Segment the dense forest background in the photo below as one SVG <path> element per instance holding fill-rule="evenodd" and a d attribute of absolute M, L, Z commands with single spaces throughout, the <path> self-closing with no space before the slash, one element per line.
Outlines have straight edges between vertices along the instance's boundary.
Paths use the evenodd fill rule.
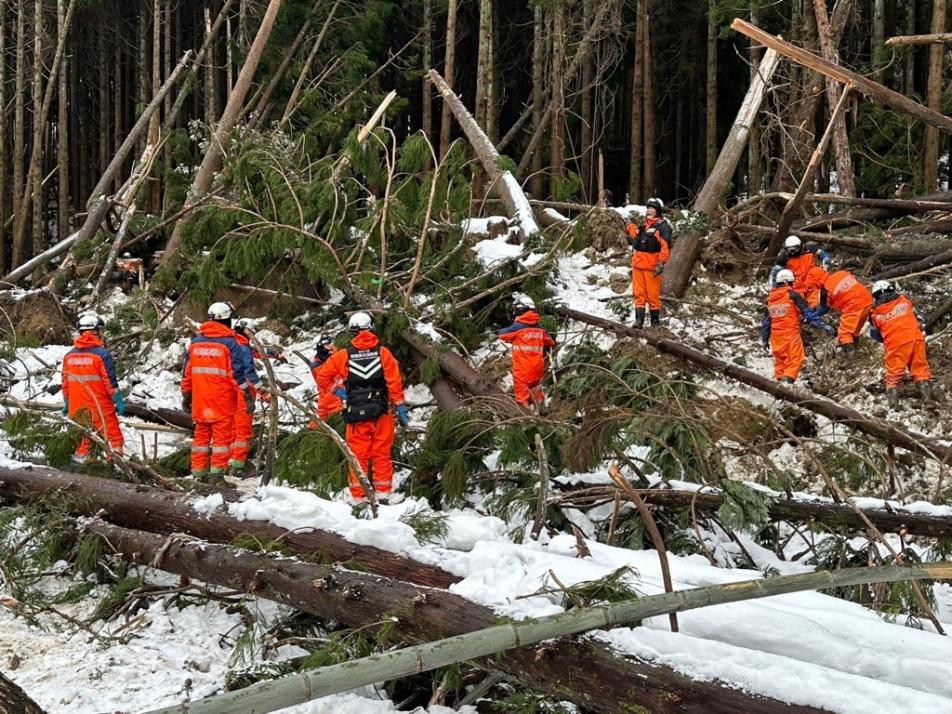
<path fill-rule="evenodd" d="M 883 44 L 887 35 L 929 32 L 945 9 L 944 0 L 841 0 L 827 8 L 821 0 L 603 0 L 284 0 L 241 115 L 249 128 L 301 137 L 313 157 L 333 152 L 392 88 L 399 95 L 385 119 L 399 141 L 423 129 L 442 155 L 459 130 L 423 75 L 431 65 L 444 72 L 535 198 L 596 202 L 599 158 L 604 161 L 604 185 L 609 202 L 640 201 L 655 193 L 669 202 L 685 204 L 699 188 L 729 130 L 761 50 L 727 27 L 738 16 L 819 54 L 817 20 L 821 6 L 829 11 L 841 63 L 925 103 L 930 75 L 930 46 L 892 47 Z M 181 206 L 211 128 L 220 118 L 268 3 L 263 0 L 3 0 L 0 13 L 0 269 L 13 267 L 74 231 L 97 182 L 142 111 L 186 51 L 209 47 L 186 81 L 166 97 L 152 131 L 163 131 L 162 152 L 139 199 L 146 214 L 168 216 Z M 782 62 L 734 182 L 734 193 L 793 189 L 830 111 L 821 77 L 794 64 Z M 833 181 L 842 192 L 881 197 L 934 190 L 946 178 L 938 160 L 945 147 L 927 145 L 923 123 L 856 98 L 847 114 L 854 177 Z M 819 173 L 819 188 L 828 189 L 835 166 L 831 153 Z"/>

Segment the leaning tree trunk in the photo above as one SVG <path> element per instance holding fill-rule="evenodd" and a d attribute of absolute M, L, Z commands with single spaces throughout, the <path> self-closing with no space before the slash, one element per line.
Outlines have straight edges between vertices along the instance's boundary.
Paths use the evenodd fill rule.
<path fill-rule="evenodd" d="M 308 564 L 288 559 L 277 562 L 272 558 L 219 545 L 171 540 L 151 534 L 94 522 L 89 529 L 103 538 L 105 544 L 123 558 L 205 582 L 241 590 L 353 627 L 362 627 L 379 622 L 391 612 L 400 637 L 419 644 L 498 626 L 500 618 L 493 610 L 450 593 L 327 566 Z M 788 712 L 819 714 L 819 710 L 750 695 L 738 689 L 690 679 L 662 665 L 620 655 L 593 640 L 587 639 L 546 646 L 515 648 L 481 663 L 530 687 L 573 702 L 588 710 L 613 714 L 648 707 L 657 714 L 680 712 L 699 714 L 732 714 L 742 711 L 749 714 Z M 605 613 L 599 609 L 590 627 L 606 627 Z M 750 586 L 758 590 L 771 581 L 759 581 Z M 680 603 L 678 593 L 661 596 Z M 893 568 L 903 572 L 915 569 Z"/>
<path fill-rule="evenodd" d="M 373 573 L 431 587 L 447 588 L 461 579 L 435 566 L 422 564 L 400 555 L 371 546 L 355 545 L 336 533 L 313 528 L 306 532 L 289 531 L 265 521 L 240 520 L 222 513 L 203 515 L 193 510 L 187 497 L 178 492 L 102 478 L 75 475 L 44 468 L 18 470 L 0 468 L 0 497 L 12 500 L 25 499 L 67 491 L 70 495 L 68 510 L 77 515 L 93 516 L 97 514 L 117 525 L 145 529 L 164 534 L 183 533 L 213 542 L 230 543 L 239 538 L 253 538 L 262 543 L 279 543 L 291 553 L 320 557 L 323 561 L 348 564 Z"/>
<path fill-rule="evenodd" d="M 925 127 L 923 150 L 923 185 L 925 191 L 935 191 L 938 180 L 939 136 L 938 128 L 930 124 Z M 928 78 L 927 91 L 927 107 L 938 112 L 941 108 L 943 56 L 946 50 L 945 44 L 932 44 L 929 50 Z M 941 33 L 945 31 L 946 15 L 946 0 L 933 0 L 933 9 L 931 33 Z"/>
<path fill-rule="evenodd" d="M 189 192 L 189 203 L 194 203 L 210 190 L 214 176 L 220 167 L 225 148 L 238 120 L 254 76 L 272 31 L 283 0 L 270 0 L 268 7 L 252 46 L 247 56 L 228 102 L 210 142 L 200 167 L 197 171 Z M 176 223 L 161 260 L 161 266 L 169 266 L 181 246 L 182 236 L 182 220 Z"/>
<path fill-rule="evenodd" d="M 45 714 L 44 710 L 31 699 L 16 683 L 9 679 L 0 672 L 0 714 Z"/>

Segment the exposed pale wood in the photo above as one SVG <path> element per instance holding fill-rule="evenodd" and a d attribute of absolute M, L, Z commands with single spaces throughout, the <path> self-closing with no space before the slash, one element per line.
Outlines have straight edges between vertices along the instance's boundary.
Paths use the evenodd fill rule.
<path fill-rule="evenodd" d="M 844 84 L 853 83 L 855 88 L 874 101 L 910 115 L 947 132 L 952 132 L 952 117 L 948 117 L 930 109 L 915 101 L 865 77 L 828 61 L 749 24 L 742 19 L 735 19 L 730 27 L 745 35 L 805 66 L 831 77 Z"/>
<path fill-rule="evenodd" d="M 944 32 L 940 33 L 917 35 L 908 35 L 894 36 L 887 39 L 884 43 L 888 46 L 919 45 L 926 44 L 942 44 L 952 42 L 952 33 Z"/>

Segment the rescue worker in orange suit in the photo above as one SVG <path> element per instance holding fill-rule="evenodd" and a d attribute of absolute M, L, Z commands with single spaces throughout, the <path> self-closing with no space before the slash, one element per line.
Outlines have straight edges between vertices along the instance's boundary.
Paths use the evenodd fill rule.
<path fill-rule="evenodd" d="M 512 345 L 512 370 L 515 398 L 516 402 L 525 407 L 535 404 L 539 409 L 543 405 L 545 396 L 540 386 L 545 370 L 545 351 L 555 346 L 555 342 L 549 333 L 539 326 L 540 317 L 536 311 L 534 301 L 526 295 L 516 294 L 514 298 L 515 323 L 499 332 L 500 339 Z"/>
<path fill-rule="evenodd" d="M 888 407 L 895 409 L 899 404 L 898 386 L 908 369 L 918 388 L 923 401 L 932 401 L 934 397 L 931 381 L 931 372 L 927 361 L 925 337 L 913 304 L 908 297 L 898 294 L 889 281 L 881 280 L 874 284 L 872 290 L 874 303 L 868 319 L 871 325 L 870 333 L 873 339 L 883 343 L 885 351 L 885 382 Z"/>
<path fill-rule="evenodd" d="M 317 407 L 318 418 L 325 421 L 332 415 L 343 410 L 343 403 L 337 392 L 343 389 L 343 380 L 338 378 L 330 389 L 319 389 Z M 316 342 L 314 358 L 309 364 L 315 384 L 319 384 L 319 372 L 337 350 L 334 346 L 332 337 L 327 334 L 319 336 Z"/>
<path fill-rule="evenodd" d="M 769 294 L 761 331 L 761 340 L 764 350 L 772 353 L 774 360 L 774 377 L 785 384 L 793 384 L 799 376 L 805 357 L 801 331 L 801 321 L 808 321 L 830 334 L 836 333 L 832 327 L 822 322 L 808 306 L 803 297 L 792 288 L 796 277 L 790 269 L 781 269 L 776 276 L 776 285 Z"/>
<path fill-rule="evenodd" d="M 198 478 L 210 477 L 212 481 L 221 483 L 229 465 L 235 431 L 235 413 L 241 400 L 248 415 L 254 414 L 255 405 L 253 388 L 261 383 L 255 372 L 250 352 L 242 349 L 231 326 L 233 307 L 227 303 L 217 302 L 208 307 L 208 320 L 200 326 L 198 335 L 193 338 L 186 351 L 181 388 L 183 395 L 183 409 L 191 412 L 195 425 L 191 460 L 192 474 Z"/>
<path fill-rule="evenodd" d="M 244 396 L 236 382 L 236 406 L 234 414 L 234 436 L 229 464 L 229 469 L 233 475 L 237 475 L 245 469 L 249 455 L 253 433 L 253 412 L 249 414 L 244 401 Z M 235 321 L 235 337 L 246 363 L 255 374 L 254 382 L 261 382 L 254 368 L 254 360 L 262 357 L 251 345 L 251 334 L 252 322 L 246 318 Z M 264 402 L 271 398 L 267 392 L 261 392 L 252 384 L 249 389 L 252 395 L 256 399 L 260 396 Z M 280 354 L 269 352 L 267 356 L 281 359 Z"/>
<path fill-rule="evenodd" d="M 868 318 L 873 304 L 873 298 L 869 290 L 849 271 L 841 270 L 830 273 L 820 267 L 814 267 L 808 275 L 807 284 L 808 288 L 815 284 L 818 286 L 818 300 L 814 310 L 817 316 L 825 315 L 831 308 L 840 313 L 837 335 L 840 350 L 843 355 L 849 355 L 855 352 L 856 347 L 855 342 Z"/>
<path fill-rule="evenodd" d="M 353 336 L 349 347 L 335 352 L 329 357 L 317 374 L 318 390 L 322 393 L 335 393 L 344 403 L 343 415 L 346 426 L 346 440 L 361 467 L 371 480 L 377 502 L 385 504 L 391 502 L 392 494 L 393 465 L 391 453 L 395 437 L 394 411 L 401 424 L 408 425 L 409 419 L 399 365 L 389 349 L 381 345 L 374 331 L 373 319 L 369 313 L 357 312 L 349 319 L 349 328 Z M 350 495 L 358 502 L 367 496 L 352 469 L 349 476 Z"/>
<path fill-rule="evenodd" d="M 788 269 L 792 271 L 795 277 L 793 289 L 807 298 L 807 277 L 810 271 L 818 262 L 822 265 L 830 261 L 830 255 L 812 244 L 804 246 L 799 237 L 791 235 L 786 238 L 784 247 L 778 254 L 772 270 L 772 285 L 776 285 L 776 276 L 781 269 Z"/>
<path fill-rule="evenodd" d="M 672 238 L 672 225 L 663 215 L 664 205 L 660 198 L 650 198 L 646 205 L 647 216 L 644 225 L 640 226 L 633 223 L 628 225 L 629 243 L 634 250 L 631 261 L 633 290 L 635 306 L 635 327 L 643 328 L 646 315 L 646 305 L 650 315 L 650 324 L 655 327 L 660 325 L 662 274 L 669 257 Z"/>
<path fill-rule="evenodd" d="M 88 312 L 81 315 L 78 322 L 79 334 L 74 341 L 74 348 L 64 356 L 62 372 L 63 414 L 69 416 L 72 420 L 91 425 L 109 444 L 112 450 L 122 454 L 124 442 L 118 419 L 125 411 L 123 396 L 119 390 L 113 355 L 104 345 L 101 333 L 104 322 L 96 313 Z M 88 460 L 92 442 L 84 436 L 73 457 L 74 463 L 84 463 Z"/>

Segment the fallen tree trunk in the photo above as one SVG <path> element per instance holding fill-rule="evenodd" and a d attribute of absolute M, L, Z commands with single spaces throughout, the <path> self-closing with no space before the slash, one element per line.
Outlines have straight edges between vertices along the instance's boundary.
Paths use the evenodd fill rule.
<path fill-rule="evenodd" d="M 917 234 L 924 235 L 934 233 L 946 233 L 952 231 L 952 218 L 942 218 L 934 220 L 925 221 L 912 225 L 889 229 L 885 233 L 890 236 L 898 235 Z M 944 210 L 952 210 L 952 207 L 948 207 Z"/>
<path fill-rule="evenodd" d="M 921 213 L 931 210 L 938 210 L 930 206 L 926 209 L 923 205 L 942 204 L 941 210 L 952 210 L 952 191 L 944 191 L 921 196 L 911 200 L 875 199 L 862 199 L 866 207 L 853 208 L 793 223 L 795 227 L 805 230 L 812 230 L 823 227 L 837 228 L 856 224 L 900 217 L 906 215 Z M 869 203 L 874 200 L 887 201 L 892 205 L 879 207 L 874 207 Z M 852 200 L 857 203 L 860 198 Z"/>
<path fill-rule="evenodd" d="M 519 183 L 510 171 L 502 169 L 500 165 L 501 158 L 495 147 L 467 110 L 459 98 L 436 70 L 430 68 L 428 76 L 449 106 L 481 162 L 493 188 L 501 198 L 508 212 L 520 229 L 524 238 L 540 232 L 531 207 Z"/>
<path fill-rule="evenodd" d="M 952 33 L 934 33 L 936 34 L 906 35 L 894 36 L 885 40 L 886 46 L 918 45 L 925 44 L 939 44 L 952 43 Z"/>
<path fill-rule="evenodd" d="M 820 245 L 842 247 L 861 253 L 874 255 L 877 260 L 884 262 L 905 262 L 917 260 L 936 254 L 936 250 L 941 251 L 952 249 L 949 240 L 930 242 L 919 241 L 912 243 L 888 242 L 880 238 L 868 238 L 861 235 L 841 235 L 833 233 L 827 233 L 793 230 L 792 234 Z M 776 232 L 774 228 L 749 224 L 738 224 L 732 228 L 739 233 L 746 233 L 760 235 L 772 235 Z"/>
<path fill-rule="evenodd" d="M 353 627 L 366 626 L 390 617 L 398 618 L 397 630 L 405 639 L 419 643 L 499 626 L 499 617 L 494 611 L 451 592 L 420 588 L 400 581 L 388 581 L 372 575 L 244 552 L 225 546 L 182 541 L 94 522 L 89 528 L 127 560 L 210 583 L 242 590 Z M 735 713 L 818 712 L 815 708 L 791 705 L 755 696 L 714 683 L 694 681 L 663 666 L 621 656 L 595 641 L 584 640 L 553 647 L 526 647 L 509 650 L 484 664 L 532 687 L 598 712 L 615 713 L 648 706 L 653 713 L 689 712 L 699 714 Z M 583 619 L 587 629 L 607 626 L 605 607 Z M 682 592 L 663 595 L 676 608 L 683 606 Z M 174 711 L 203 711 L 183 704 Z M 529 621 L 520 626 L 532 630 L 537 621 Z M 758 591 L 768 581 L 756 581 Z M 255 711 L 254 707 L 244 707 L 239 711 Z M 622 611 L 621 604 L 610 606 Z"/>
<path fill-rule="evenodd" d="M 892 279 L 909 275 L 936 267 L 946 265 L 952 262 L 952 250 L 947 250 L 929 257 L 913 262 L 904 264 L 879 273 L 870 278 L 872 281 Z"/>
<path fill-rule="evenodd" d="M 926 316 L 924 327 L 927 332 L 931 333 L 936 324 L 947 314 L 952 311 L 952 297 L 951 297 Z"/>
<path fill-rule="evenodd" d="M 75 475 L 44 468 L 22 469 L 0 468 L 0 497 L 12 500 L 24 500 L 64 491 L 70 495 L 68 509 L 76 515 L 94 516 L 98 514 L 119 526 L 149 529 L 163 534 L 182 533 L 214 542 L 232 543 L 236 538 L 251 537 L 264 544 L 277 543 L 290 552 L 311 557 L 317 556 L 329 562 L 348 563 L 377 574 L 427 586 L 446 588 L 461 579 L 435 566 L 419 563 L 403 556 L 371 546 L 355 545 L 336 533 L 315 529 L 305 532 L 289 531 L 265 521 L 239 520 L 223 513 L 201 514 L 192 509 L 188 498 L 177 492 L 84 475 Z"/>
<path fill-rule="evenodd" d="M 31 699 L 16 683 L 9 679 L 0 672 L 0 714 L 45 714 L 44 710 Z"/>
<path fill-rule="evenodd" d="M 641 339 L 662 352 L 673 355 L 690 363 L 719 373 L 785 401 L 855 429 L 887 443 L 947 463 L 952 462 L 952 447 L 945 445 L 934 439 L 905 429 L 894 423 L 869 417 L 859 412 L 800 389 L 789 387 L 730 362 L 719 359 L 691 347 L 660 336 L 652 332 L 635 328 L 565 307 L 556 307 L 555 312 L 569 318 L 613 332 Z"/>
<path fill-rule="evenodd" d="M 194 424 L 191 415 L 183 411 L 161 408 L 155 409 L 151 409 L 143 405 L 132 402 L 125 402 L 125 415 L 153 423 L 173 426 L 188 430 L 193 430 Z"/>

